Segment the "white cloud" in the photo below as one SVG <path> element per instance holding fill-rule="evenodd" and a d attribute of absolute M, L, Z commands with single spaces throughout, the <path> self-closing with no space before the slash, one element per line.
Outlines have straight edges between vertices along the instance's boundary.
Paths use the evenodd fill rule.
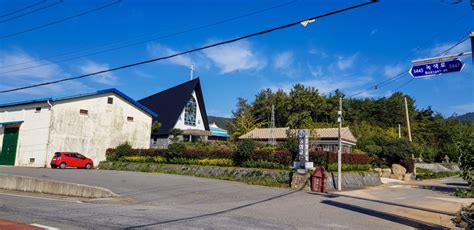
<path fill-rule="evenodd" d="M 368 76 L 361 76 L 356 80 L 349 78 L 333 77 L 329 77 L 325 79 L 313 79 L 297 82 L 285 83 L 276 85 L 269 87 L 265 88 L 278 89 L 282 89 L 287 92 L 289 92 L 293 86 L 298 83 L 303 84 L 304 86 L 317 88 L 320 93 L 324 94 L 328 94 L 333 92 L 337 89 L 342 90 L 344 93 L 349 94 L 359 91 L 360 87 L 370 82 L 372 78 Z"/>
<path fill-rule="evenodd" d="M 386 65 L 383 70 L 384 72 L 384 76 L 389 77 L 393 77 L 399 74 L 403 71 L 405 71 L 405 68 L 401 65 Z"/>
<path fill-rule="evenodd" d="M 428 50 L 428 52 L 430 56 L 434 56 L 439 54 L 450 48 L 457 43 L 455 42 L 447 42 L 449 43 L 444 43 L 435 45 L 434 47 Z M 443 55 L 450 54 L 457 54 L 463 52 L 470 51 L 470 41 L 469 39 L 458 45 L 454 48 L 449 51 L 445 54 Z"/>
<path fill-rule="evenodd" d="M 309 66 L 309 69 L 312 76 L 317 77 L 322 77 L 323 75 L 323 70 L 322 66 Z"/>
<path fill-rule="evenodd" d="M 313 55 L 315 55 L 319 57 L 324 59 L 329 57 L 329 56 L 325 51 L 314 48 L 311 48 L 308 52 Z"/>
<path fill-rule="evenodd" d="M 32 85 L 62 78 L 70 77 L 70 74 L 66 73 L 59 65 L 46 61 L 35 61 L 35 58 L 23 51 L 18 51 L 10 52 L 2 51 L 0 54 L 0 73 L 2 80 L 2 84 L 0 84 L 0 89 L 4 90 L 14 88 Z M 91 89 L 79 81 L 70 81 L 57 84 L 48 85 L 19 91 L 16 91 L 8 95 L 32 95 L 36 96 L 40 95 L 44 96 L 45 95 L 51 96 L 52 93 L 58 93 L 88 90 Z M 33 68 L 29 68 L 27 67 L 40 66 Z"/>
<path fill-rule="evenodd" d="M 149 55 L 153 57 L 153 58 L 170 55 L 178 53 L 179 52 L 166 46 L 162 45 L 158 43 L 149 43 L 146 48 Z M 196 63 L 187 55 L 181 55 L 168 59 L 167 60 L 167 61 L 173 64 L 189 67 Z"/>
<path fill-rule="evenodd" d="M 464 104 L 452 106 L 450 107 L 452 111 L 460 115 L 470 112 L 474 112 L 474 103 L 471 102 L 471 103 Z"/>
<path fill-rule="evenodd" d="M 19 52 L 9 53 L 3 52 L 0 56 L 0 68 L 3 70 L 0 70 L 2 76 L 8 78 L 12 79 L 25 78 L 25 77 L 33 79 L 43 80 L 51 77 L 57 75 L 62 74 L 62 71 L 58 65 L 54 64 L 44 61 L 41 62 L 35 61 L 33 57 L 24 52 Z M 40 67 L 30 68 L 29 67 L 37 66 L 41 65 Z"/>
<path fill-rule="evenodd" d="M 97 63 L 89 60 L 83 65 L 79 67 L 81 73 L 83 74 L 87 74 L 96 72 L 108 69 L 110 68 L 108 64 L 102 63 Z M 107 72 L 105 73 L 99 74 L 91 77 L 91 79 L 99 83 L 107 85 L 116 85 L 117 83 L 117 77 L 113 76 L 111 72 Z"/>
<path fill-rule="evenodd" d="M 258 55 L 256 53 L 248 42 L 238 42 L 208 49 L 204 51 L 205 56 L 214 62 L 213 63 L 220 69 L 222 74 L 229 73 L 237 71 L 254 70 L 259 70 L 266 66 L 266 60 Z"/>
<path fill-rule="evenodd" d="M 294 59 L 294 57 L 293 53 L 289 51 L 285 51 L 285 52 L 278 53 L 275 57 L 273 63 L 275 68 L 278 69 L 286 69 L 290 68 L 293 63 Z"/>
<path fill-rule="evenodd" d="M 354 54 L 354 55 L 347 57 L 343 56 L 339 56 L 336 64 L 340 71 L 341 70 L 346 70 L 352 67 L 353 66 L 355 61 L 357 57 L 357 54 Z"/>

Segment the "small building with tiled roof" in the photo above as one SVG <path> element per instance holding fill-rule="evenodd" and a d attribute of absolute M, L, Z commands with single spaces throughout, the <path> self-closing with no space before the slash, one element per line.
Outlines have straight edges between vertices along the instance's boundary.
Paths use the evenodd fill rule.
<path fill-rule="evenodd" d="M 311 131 L 310 148 L 315 149 L 334 152 L 337 152 L 338 146 L 338 128 L 319 128 Z M 296 136 L 296 130 L 286 127 L 282 128 L 257 128 L 239 137 L 239 139 L 249 139 L 262 142 L 266 142 L 270 139 L 275 138 L 277 142 L 284 142 L 287 138 L 292 136 Z M 352 147 L 356 145 L 357 140 L 351 131 L 349 127 L 343 127 L 341 131 L 342 153 L 352 153 Z"/>

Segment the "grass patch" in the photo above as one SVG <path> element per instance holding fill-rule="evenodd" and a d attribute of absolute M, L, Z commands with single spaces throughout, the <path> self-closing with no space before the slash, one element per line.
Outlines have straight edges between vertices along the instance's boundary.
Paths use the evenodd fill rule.
<path fill-rule="evenodd" d="M 107 170 L 134 171 L 153 173 L 159 173 L 192 176 L 240 182 L 253 185 L 260 185 L 274 187 L 280 187 L 289 188 L 291 181 L 291 170 L 258 169 L 235 167 L 222 167 L 214 166 L 192 165 L 167 164 L 159 163 L 122 162 L 112 162 L 101 162 L 98 169 Z"/>
<path fill-rule="evenodd" d="M 459 172 L 434 172 L 426 169 L 420 168 L 416 168 L 417 175 L 421 176 L 424 179 L 437 179 L 450 177 L 454 176 L 459 175 Z"/>
<path fill-rule="evenodd" d="M 474 198 L 474 194 L 472 190 L 468 189 L 456 189 L 453 195 L 460 198 Z"/>

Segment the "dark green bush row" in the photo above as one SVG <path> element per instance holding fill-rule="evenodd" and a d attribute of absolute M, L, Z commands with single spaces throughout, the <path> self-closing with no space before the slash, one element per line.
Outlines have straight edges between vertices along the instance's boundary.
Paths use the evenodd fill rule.
<path fill-rule="evenodd" d="M 228 166 L 232 165 L 237 166 L 257 168 L 288 169 L 294 159 L 291 152 L 288 150 L 273 146 L 265 146 L 253 141 L 245 140 L 239 142 L 235 145 L 216 143 L 188 143 L 178 142 L 170 144 L 167 149 L 133 149 L 127 144 L 120 145 L 115 149 L 108 149 L 106 155 L 109 161 L 149 162 L 164 163 L 162 162 L 177 164 L 198 164 L 224 166 Z M 350 170 L 364 170 L 364 168 L 359 166 L 369 164 L 371 159 L 365 154 L 342 154 L 342 160 L 343 164 L 357 165 L 353 167 L 344 166 Z M 327 167 L 330 164 L 337 162 L 337 153 L 320 151 L 310 151 L 310 161 L 314 161 L 316 165 L 323 165 Z M 224 163 L 219 161 L 227 159 Z"/>
<path fill-rule="evenodd" d="M 370 165 L 368 164 L 342 164 L 341 167 L 341 171 L 366 171 L 370 169 Z M 337 171 L 338 165 L 337 163 L 332 163 L 328 165 L 327 170 L 328 171 L 333 171 L 331 172 Z"/>
<path fill-rule="evenodd" d="M 309 154 L 309 160 L 315 162 L 315 164 L 322 165 L 327 165 L 333 163 L 337 163 L 338 155 L 337 153 L 325 151 L 310 151 Z M 367 164 L 371 163 L 371 158 L 366 154 L 361 154 L 357 153 L 357 154 L 352 153 L 350 154 L 345 153 L 341 155 L 343 159 L 341 159 L 343 164 Z"/>

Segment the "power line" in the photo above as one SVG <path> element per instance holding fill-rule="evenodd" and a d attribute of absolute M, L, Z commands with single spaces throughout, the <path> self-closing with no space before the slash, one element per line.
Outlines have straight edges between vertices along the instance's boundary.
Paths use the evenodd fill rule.
<path fill-rule="evenodd" d="M 358 92 L 348 97 L 349 98 L 356 96 L 373 89 L 377 89 L 392 83 L 399 80 L 400 79 L 404 76 L 408 74 L 409 69 L 407 70 L 402 72 L 390 78 L 376 84 L 364 90 Z M 465 37 L 463 35 L 463 38 L 458 42 L 454 44 L 450 47 L 436 55 L 434 56 L 438 56 L 448 52 L 458 46 L 464 42 L 468 39 L 469 39 L 469 36 Z M 396 90 L 398 90 L 411 82 L 415 78 L 411 78 L 410 80 L 395 89 Z"/>
<path fill-rule="evenodd" d="M 399 90 L 410 83 L 415 79 L 413 78 L 410 79 L 404 83 L 400 85 L 391 91 L 395 92 Z"/>
<path fill-rule="evenodd" d="M 448 52 L 464 42 L 470 38 L 469 36 L 463 36 L 463 39 L 460 41 L 456 43 L 452 46 L 444 51 L 440 53 L 439 53 L 436 55 L 434 56 L 440 56 Z"/>
<path fill-rule="evenodd" d="M 120 46 L 98 51 L 86 54 L 51 62 L 44 63 L 36 65 L 11 70 L 0 73 L 0 74 L 4 74 L 28 69 L 37 68 L 43 66 L 61 63 L 85 57 L 91 56 L 129 47 L 145 43 L 147 42 L 159 40 L 172 37 L 183 34 L 203 29 L 218 25 L 237 20 L 243 18 L 261 13 L 278 8 L 294 3 L 299 0 L 293 0 L 285 3 L 262 9 L 219 21 L 199 26 L 169 34 L 154 38 L 143 40 L 137 42 L 126 44 Z M 71 54 L 83 52 L 89 50 L 93 50 L 97 48 L 104 47 L 115 44 L 118 44 L 127 40 L 126 38 L 125 40 L 121 40 L 110 43 L 103 44 L 98 46 L 86 49 L 81 49 L 56 55 L 50 56 L 45 58 L 33 60 L 21 63 L 17 63 L 12 65 L 6 66 L 2 68 L 15 66 L 23 64 L 32 63 L 37 62 L 43 60 L 47 60 L 51 58 L 63 56 Z M 143 37 L 143 35 L 137 37 Z"/>
<path fill-rule="evenodd" d="M 382 87 L 390 84 L 396 81 L 397 81 L 403 77 L 408 73 L 406 72 L 402 72 L 390 78 L 380 82 L 372 86 L 358 92 L 347 97 L 350 98 L 356 96 L 373 89 L 378 89 Z"/>
<path fill-rule="evenodd" d="M 7 38 L 15 36 L 29 32 L 40 29 L 56 24 L 69 20 L 88 14 L 98 11 L 103 9 L 117 4 L 121 2 L 123 0 L 118 0 L 116 1 L 111 3 L 100 7 L 71 16 L 55 21 L 48 23 L 35 27 L 25 30 L 6 35 L 0 36 L 0 39 Z"/>
<path fill-rule="evenodd" d="M 177 53 L 170 55 L 138 62 L 109 69 L 95 72 L 74 77 L 65 78 L 57 80 L 21 87 L 0 91 L 0 93 L 4 93 L 22 90 L 32 88 L 48 85 L 55 84 L 62 82 L 74 80 L 105 73 L 128 68 L 171 58 L 207 49 L 218 46 L 235 42 L 253 37 L 259 36 L 276 31 L 281 30 L 292 27 L 298 25 L 302 22 L 310 20 L 314 20 L 326 17 L 372 4 L 378 2 L 378 0 L 371 0 L 371 1 L 326 13 L 303 20 L 298 21 L 269 29 L 228 40 L 216 43 L 193 49 Z"/>
<path fill-rule="evenodd" d="M 18 15 L 14 17 L 8 18 L 2 21 L 0 21 L 0 23 L 3 23 L 14 20 L 15 19 L 23 17 L 27 15 L 32 14 L 34 13 L 48 8 L 54 6 L 63 2 L 63 0 L 60 0 L 56 2 L 39 8 L 25 13 L 23 14 Z"/>
<path fill-rule="evenodd" d="M 0 18 L 1 18 L 14 14 L 18 12 L 20 12 L 27 9 L 34 7 L 43 3 L 47 1 L 45 0 L 43 0 L 39 2 L 25 7 L 11 12 L 1 15 L 0 14 Z"/>
<path fill-rule="evenodd" d="M 407 75 L 409 70 L 408 70 L 395 75 L 395 76 L 380 82 L 364 90 L 362 90 L 348 97 L 349 98 L 359 95 L 367 91 L 374 89 L 376 90 L 384 86 L 391 84 L 400 79 L 404 76 Z M 469 12 L 457 18 L 454 22 L 451 22 L 447 23 L 442 27 L 444 28 L 448 26 L 453 26 L 451 25 L 456 24 L 459 22 L 471 13 Z M 404 62 L 415 53 L 418 49 L 421 44 L 421 42 L 417 47 L 397 62 L 397 63 Z M 430 39 L 431 40 L 437 36 L 440 32 L 438 31 L 433 34 Z M 435 56 L 438 56 L 454 48 L 455 47 L 452 47 L 446 51 L 444 51 L 437 55 Z M 469 38 L 469 36 L 464 40 L 455 44 L 455 46 L 459 45 L 460 44 Z"/>

